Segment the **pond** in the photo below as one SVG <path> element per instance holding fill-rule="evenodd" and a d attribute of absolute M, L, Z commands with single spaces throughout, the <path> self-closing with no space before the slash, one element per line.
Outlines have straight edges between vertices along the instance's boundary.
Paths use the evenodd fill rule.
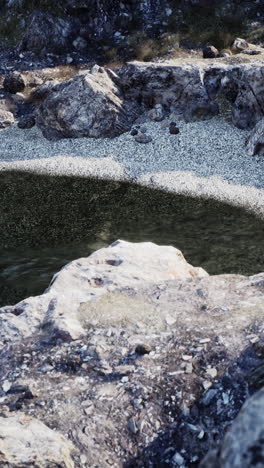
<path fill-rule="evenodd" d="M 46 176 L 14 171 L 1 172 L 0 185 L 1 196 L 0 203 L 0 306 L 13 304 L 31 295 L 41 294 L 48 286 L 53 274 L 70 261 L 88 255 L 99 248 L 106 246 L 118 238 L 135 242 L 151 241 L 161 245 L 173 245 L 181 250 L 189 262 L 195 266 L 201 266 L 211 274 L 234 273 L 249 275 L 264 271 L 263 239 L 264 235 L 264 222 L 245 210 L 211 200 L 198 199 L 151 189 L 127 183 L 113 182 L 73 177 Z"/>

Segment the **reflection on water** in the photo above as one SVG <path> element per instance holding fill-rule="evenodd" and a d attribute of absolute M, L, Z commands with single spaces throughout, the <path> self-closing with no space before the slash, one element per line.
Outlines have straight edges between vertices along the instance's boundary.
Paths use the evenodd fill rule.
<path fill-rule="evenodd" d="M 161 245 L 172 245 L 182 250 L 187 260 L 195 266 L 202 266 L 211 274 L 230 273 L 253 274 L 264 270 L 263 241 L 264 221 L 242 210 L 210 200 L 204 200 L 165 193 L 123 183 L 114 183 L 83 179 L 36 176 L 15 172 L 7 174 L 0 181 L 1 198 L 0 207 L 0 305 L 12 304 L 30 295 L 40 294 L 46 289 L 54 273 L 71 260 L 84 256 L 120 238 L 134 242 L 151 241 Z"/>

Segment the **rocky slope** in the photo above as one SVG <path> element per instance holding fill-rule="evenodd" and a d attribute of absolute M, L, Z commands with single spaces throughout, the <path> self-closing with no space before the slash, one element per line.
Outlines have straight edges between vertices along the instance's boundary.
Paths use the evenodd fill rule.
<path fill-rule="evenodd" d="M 22 49 L 33 51 L 39 54 L 50 53 L 64 53 L 68 51 L 91 51 L 97 47 L 102 51 L 111 52 L 113 46 L 120 50 L 126 46 L 126 53 L 133 53 L 137 42 L 150 37 L 159 37 L 165 33 L 177 33 L 182 40 L 190 44 L 200 44 L 214 42 L 216 46 L 227 47 L 234 36 L 252 31 L 250 24 L 255 22 L 255 28 L 260 31 L 255 37 L 261 37 L 261 21 L 264 15 L 263 4 L 258 0 L 250 1 L 246 0 L 224 0 L 220 2 L 204 0 L 167 0 L 163 2 L 159 0 L 131 0 L 127 2 L 120 2 L 116 0 L 105 0 L 98 2 L 94 0 L 85 0 L 79 1 L 71 0 L 55 2 L 51 0 L 38 2 L 34 0 L 1 0 L 0 7 L 3 19 L 3 38 L 17 44 L 19 42 Z M 174 37 L 170 44 L 178 42 Z"/>
<path fill-rule="evenodd" d="M 179 250 L 169 247 L 159 247 L 151 243 L 135 244 L 118 241 L 107 248 L 71 263 L 55 276 L 49 288 L 42 296 L 27 299 L 13 307 L 2 308 L 0 312 L 2 336 L 1 353 L 1 425 L 1 450 L 0 459 L 2 466 L 23 467 L 36 461 L 34 454 L 40 457 L 37 466 L 46 467 L 53 466 L 54 452 L 58 451 L 57 463 L 64 467 L 186 467 L 197 466 L 210 447 L 215 449 L 245 400 L 262 381 L 262 368 L 254 370 L 263 360 L 263 274 L 250 277 L 232 275 L 210 276 L 203 270 L 188 265 Z M 262 391 L 245 409 L 235 424 L 240 425 L 241 435 L 234 446 L 232 432 L 223 445 L 220 468 L 228 468 L 233 455 L 237 453 L 248 430 L 245 415 L 256 423 L 248 444 L 243 446 L 248 462 L 246 467 L 252 467 L 250 452 L 252 444 L 258 444 L 263 420 L 253 416 L 263 398 Z M 202 466 L 209 467 L 215 450 Z M 33 440 L 29 434 L 33 427 L 36 436 Z"/>

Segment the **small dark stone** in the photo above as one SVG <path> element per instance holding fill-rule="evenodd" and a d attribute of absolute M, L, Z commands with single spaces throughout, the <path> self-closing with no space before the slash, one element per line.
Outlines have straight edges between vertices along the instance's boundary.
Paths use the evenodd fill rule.
<path fill-rule="evenodd" d="M 145 355 L 143 354 L 148 354 L 150 353 L 152 349 L 150 345 L 146 344 L 138 344 L 135 349 L 135 352 L 138 354 Z"/>
<path fill-rule="evenodd" d="M 35 124 L 35 117 L 31 115 L 32 116 L 26 116 L 21 118 L 18 123 L 18 127 L 21 129 L 28 129 L 32 128 Z"/>
<path fill-rule="evenodd" d="M 130 135 L 134 136 L 138 134 L 138 130 L 136 129 L 132 129 L 130 133 Z"/>
<path fill-rule="evenodd" d="M 175 135 L 180 133 L 179 128 L 174 125 L 176 124 L 172 123 L 171 123 L 169 127 L 169 131 L 171 135 L 172 134 Z"/>

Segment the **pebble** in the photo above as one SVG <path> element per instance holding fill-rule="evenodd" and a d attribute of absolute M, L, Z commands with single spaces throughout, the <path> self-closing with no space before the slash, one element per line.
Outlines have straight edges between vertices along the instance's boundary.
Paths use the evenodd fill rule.
<path fill-rule="evenodd" d="M 191 360 L 193 356 L 191 355 L 182 355 L 182 360 L 187 361 Z"/>
<path fill-rule="evenodd" d="M 202 399 L 202 402 L 204 406 L 208 406 L 216 395 L 217 395 L 218 391 L 217 389 L 210 389 L 210 390 L 206 392 Z"/>
<path fill-rule="evenodd" d="M 207 380 L 206 380 L 202 382 L 202 385 L 205 390 L 207 390 L 212 386 L 212 382 L 211 382 Z"/>
<path fill-rule="evenodd" d="M 131 417 L 128 421 L 128 427 L 129 431 L 133 433 L 134 434 L 135 434 L 139 431 L 138 430 L 134 417 Z"/>
<path fill-rule="evenodd" d="M 132 365 L 119 365 L 114 368 L 114 374 L 125 376 L 130 374 L 134 372 L 135 371 L 135 367 Z"/>
<path fill-rule="evenodd" d="M 208 367 L 206 371 L 206 375 L 212 378 L 215 378 L 217 375 L 217 369 L 215 368 Z"/>
<path fill-rule="evenodd" d="M 5 381 L 2 386 L 2 388 L 5 393 L 9 391 L 12 385 L 12 383 L 8 381 Z"/>
<path fill-rule="evenodd" d="M 171 460 L 173 464 L 177 464 L 175 465 L 179 467 L 182 466 L 185 462 L 185 460 L 182 455 L 178 452 L 176 452 L 172 458 L 172 460 Z"/>
<path fill-rule="evenodd" d="M 193 367 L 192 363 L 187 363 L 185 367 L 185 373 L 187 374 L 191 374 L 193 371 Z"/>

